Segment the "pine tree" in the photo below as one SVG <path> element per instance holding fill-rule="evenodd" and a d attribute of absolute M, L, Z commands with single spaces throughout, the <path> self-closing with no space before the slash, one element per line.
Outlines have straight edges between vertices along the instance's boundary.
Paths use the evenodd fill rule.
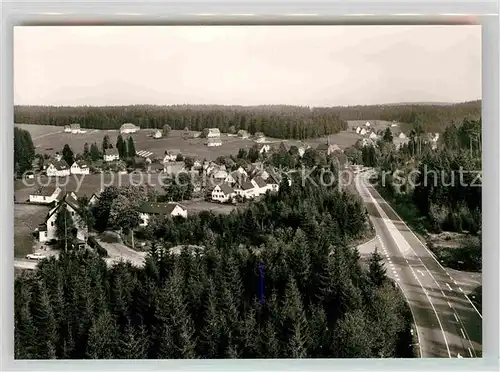
<path fill-rule="evenodd" d="M 116 144 L 116 148 L 119 154 L 120 159 L 122 159 L 127 157 L 127 153 L 126 144 L 121 135 L 122 134 L 118 135 Z"/>
<path fill-rule="evenodd" d="M 93 359 L 110 359 L 115 357 L 119 338 L 119 334 L 114 320 L 109 312 L 106 310 L 100 314 L 93 322 L 89 332 L 89 337 L 87 347 L 87 357 Z"/>
<path fill-rule="evenodd" d="M 368 277 L 371 283 L 376 286 L 379 287 L 385 282 L 386 278 L 386 270 L 383 263 L 383 257 L 378 253 L 378 249 L 376 246 L 370 257 L 369 266 Z"/>
<path fill-rule="evenodd" d="M 122 359 L 147 359 L 149 346 L 148 343 L 148 336 L 144 326 L 141 326 L 138 328 L 133 327 L 130 323 L 126 326 L 124 333 L 119 341 L 118 348 L 118 357 Z"/>
<path fill-rule="evenodd" d="M 70 166 L 74 163 L 74 154 L 72 150 L 68 144 L 65 144 L 62 151 L 62 157 L 65 162 Z"/>
<path fill-rule="evenodd" d="M 136 153 L 134 141 L 132 137 L 129 137 L 127 143 L 127 149 L 126 151 L 127 157 L 131 158 L 136 156 Z"/>
<path fill-rule="evenodd" d="M 110 141 L 110 137 L 107 135 L 105 135 L 102 142 L 102 150 L 103 154 L 108 148 L 110 148 L 111 143 Z"/>
<path fill-rule="evenodd" d="M 83 158 L 87 160 L 89 159 L 90 155 L 90 151 L 89 144 L 86 142 L 84 145 L 83 154 Z"/>
<path fill-rule="evenodd" d="M 59 343 L 58 328 L 51 303 L 49 294 L 47 289 L 43 282 L 39 280 L 34 297 L 32 311 L 35 326 L 37 331 L 36 340 L 38 347 L 37 357 L 42 358 L 47 358 L 52 359 L 56 357 L 56 346 Z"/>
<path fill-rule="evenodd" d="M 91 144 L 90 149 L 90 157 L 92 161 L 96 161 L 100 159 L 101 157 L 101 153 L 96 143 L 95 142 Z"/>

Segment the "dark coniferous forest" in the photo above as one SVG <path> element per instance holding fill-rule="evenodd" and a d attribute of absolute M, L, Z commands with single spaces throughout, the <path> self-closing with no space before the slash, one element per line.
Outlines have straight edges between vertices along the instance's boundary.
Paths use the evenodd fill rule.
<path fill-rule="evenodd" d="M 357 250 L 350 247 L 352 242 L 371 229 L 362 202 L 348 192 L 310 184 L 302 185 L 298 179 L 290 185 L 284 178 L 278 195 L 271 195 L 241 211 L 226 216 L 203 212 L 183 220 L 152 220 L 150 234 L 155 242 L 142 269 L 124 263 L 108 268 L 105 262 L 92 252 L 69 252 L 56 259 L 42 261 L 35 272 L 22 275 L 15 280 L 15 358 L 310 358 L 411 357 L 410 314 L 404 298 L 387 278 L 378 252 L 372 255 L 369 265 L 362 266 Z M 184 247 L 179 255 L 171 252 L 170 247 L 195 243 L 196 247 Z"/>

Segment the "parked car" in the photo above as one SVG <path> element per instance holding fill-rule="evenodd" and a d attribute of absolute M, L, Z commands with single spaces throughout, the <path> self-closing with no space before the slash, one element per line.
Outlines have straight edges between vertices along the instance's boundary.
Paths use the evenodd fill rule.
<path fill-rule="evenodd" d="M 27 260 L 28 259 L 37 260 L 41 260 L 46 258 L 46 256 L 39 253 L 34 253 L 26 255 Z"/>

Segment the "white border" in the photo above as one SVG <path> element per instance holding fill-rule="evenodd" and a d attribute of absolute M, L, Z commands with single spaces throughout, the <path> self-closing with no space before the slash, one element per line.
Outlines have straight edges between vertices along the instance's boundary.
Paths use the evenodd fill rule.
<path fill-rule="evenodd" d="M 313 3 L 277 1 L 272 2 L 256 1 L 252 3 L 235 1 L 203 2 L 171 2 L 147 0 L 121 3 L 109 1 L 26 2 L 2 3 L 1 62 L 1 103 L 2 135 L 0 140 L 2 169 L 5 175 L 13 174 L 13 126 L 12 25 L 22 23 L 39 24 L 69 21 L 88 21 L 119 24 L 167 24 L 227 23 L 284 24 L 338 23 L 353 22 L 360 23 L 429 22 L 437 19 L 417 17 L 387 17 L 393 15 L 478 15 L 477 22 L 483 25 L 483 146 L 484 150 L 483 205 L 483 236 L 484 240 L 483 259 L 483 359 L 415 359 L 409 363 L 405 360 L 283 360 L 223 360 L 63 361 L 13 361 L 13 181 L 9 176 L 1 180 L 0 204 L 2 220 L 0 232 L 2 254 L 0 274 L 2 289 L 0 300 L 1 371 L 26 370 L 121 370 L 232 370 L 298 370 L 302 371 L 325 370 L 435 370 L 499 370 L 499 334 L 498 269 L 500 244 L 499 199 L 499 74 L 499 36 L 498 1 L 435 1 L 431 0 L 411 1 L 317 1 Z"/>

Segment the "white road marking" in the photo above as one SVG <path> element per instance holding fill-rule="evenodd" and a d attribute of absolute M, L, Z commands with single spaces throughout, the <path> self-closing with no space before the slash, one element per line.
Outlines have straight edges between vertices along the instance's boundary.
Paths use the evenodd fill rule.
<path fill-rule="evenodd" d="M 387 205 L 392 211 L 399 219 L 401 221 L 397 221 L 401 223 L 402 223 L 415 238 L 420 245 L 427 251 L 430 257 L 432 257 L 445 273 L 446 273 L 451 277 L 449 273 L 442 265 L 437 259 L 432 252 L 428 249 L 408 226 L 399 216 L 395 211 L 390 204 L 386 202 Z M 483 318 L 482 315 L 475 306 L 470 299 L 465 293 L 463 293 L 465 297 L 474 309 L 481 319 Z M 370 195 L 372 202 L 376 200 L 374 198 L 371 194 L 367 187 L 367 191 Z M 384 200 L 381 196 L 376 189 L 373 190 L 377 193 L 380 198 Z"/>
<path fill-rule="evenodd" d="M 391 234 L 391 235 L 396 242 L 398 248 L 405 257 L 405 251 L 408 251 L 408 247 L 411 249 L 408 242 L 404 238 L 399 230 L 388 217 L 379 205 L 371 193 L 369 191 L 369 195 L 372 202 L 381 216 L 382 221 Z M 448 354 L 451 359 L 451 354 L 446 336 L 437 312 L 427 292 L 415 274 L 413 269 L 410 264 L 409 267 L 426 296 L 428 301 L 432 308 L 434 312 L 443 336 Z M 402 249 L 398 243 L 402 243 L 404 249 Z"/>
<path fill-rule="evenodd" d="M 462 328 L 460 328 L 461 333 L 463 338 L 466 339 L 467 339 Z"/>

